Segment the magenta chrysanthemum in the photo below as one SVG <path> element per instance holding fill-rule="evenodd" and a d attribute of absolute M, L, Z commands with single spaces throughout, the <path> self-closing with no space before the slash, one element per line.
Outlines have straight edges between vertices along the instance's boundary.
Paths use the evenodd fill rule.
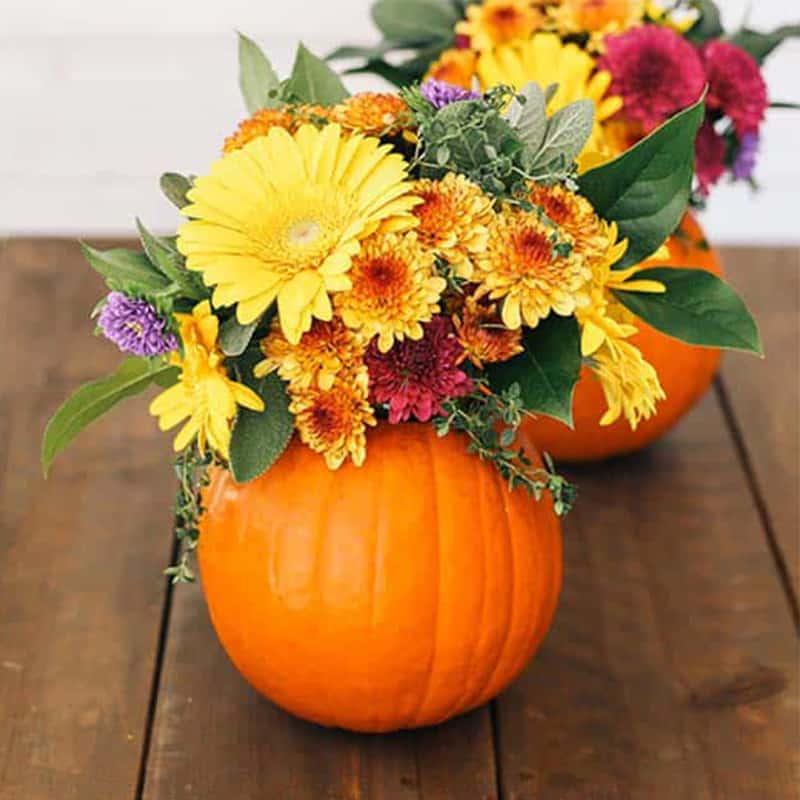
<path fill-rule="evenodd" d="M 174 334 L 166 330 L 166 323 L 151 304 L 144 300 L 129 297 L 119 292 L 110 292 L 98 319 L 98 326 L 106 337 L 118 346 L 121 351 L 142 357 L 151 357 L 165 354 L 178 348 L 178 341 Z"/>
<path fill-rule="evenodd" d="M 441 316 L 437 316 L 424 326 L 424 337 L 418 341 L 407 339 L 398 342 L 386 353 L 381 353 L 374 340 L 368 350 L 365 358 L 369 373 L 371 402 L 389 405 L 389 422 L 394 424 L 415 418 L 421 422 L 427 422 L 441 411 L 441 403 L 448 399 L 465 396 L 472 391 L 473 382 L 458 366 L 464 354 L 450 320 Z"/>
<path fill-rule="evenodd" d="M 708 110 L 718 110 L 733 121 L 737 134 L 741 137 L 748 133 L 756 133 L 765 115 L 768 105 L 767 88 L 756 60 L 741 48 L 729 42 L 717 40 L 707 43 L 701 51 L 709 86 L 707 104 Z"/>
<path fill-rule="evenodd" d="M 701 194 L 707 196 L 714 185 L 718 182 L 725 172 L 726 168 L 725 163 L 726 148 L 725 141 L 715 130 L 711 121 L 707 119 L 703 124 L 698 133 L 695 146 L 696 157 L 695 170 Z"/>
<path fill-rule="evenodd" d="M 668 28 L 651 25 L 645 25 L 606 39 L 606 54 L 598 64 L 598 69 L 610 72 L 613 78 L 609 94 L 621 96 L 624 101 L 624 115 L 630 119 L 640 122 L 648 129 L 652 129 L 674 114 L 698 100 L 705 86 L 705 76 L 702 62 L 696 49 L 676 32 Z"/>

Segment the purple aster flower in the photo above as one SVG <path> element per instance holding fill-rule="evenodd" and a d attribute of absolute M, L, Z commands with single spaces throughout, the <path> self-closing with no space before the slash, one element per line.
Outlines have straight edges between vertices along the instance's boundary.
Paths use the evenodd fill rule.
<path fill-rule="evenodd" d="M 437 109 L 441 109 L 453 103 L 468 100 L 477 100 L 481 99 L 481 95 L 476 92 L 467 90 L 447 82 L 431 78 L 421 85 L 421 94 Z"/>
<path fill-rule="evenodd" d="M 165 330 L 166 322 L 146 300 L 131 298 L 119 292 L 111 292 L 98 318 L 98 324 L 104 335 L 124 352 L 143 357 L 159 356 L 178 348 L 178 341 L 174 334 Z"/>
<path fill-rule="evenodd" d="M 745 180 L 750 178 L 754 172 L 757 160 L 760 141 L 758 133 L 753 132 L 748 132 L 743 135 L 740 140 L 740 145 L 733 166 L 733 171 L 734 177 L 738 180 Z"/>

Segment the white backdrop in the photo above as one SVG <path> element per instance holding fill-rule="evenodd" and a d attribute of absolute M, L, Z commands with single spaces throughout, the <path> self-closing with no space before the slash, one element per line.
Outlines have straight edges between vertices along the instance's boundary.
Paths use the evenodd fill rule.
<path fill-rule="evenodd" d="M 173 228 L 177 218 L 156 187 L 162 171 L 201 172 L 217 155 L 221 142 L 245 113 L 238 95 L 235 29 L 259 39 L 281 73 L 288 69 L 297 38 L 320 54 L 343 42 L 368 43 L 377 37 L 368 18 L 369 0 L 308 0 L 289 3 L 265 0 L 0 0 L 0 234 L 131 234 L 134 214 L 157 230 Z M 797 203 L 800 162 L 797 158 L 800 112 L 772 111 L 767 125 L 758 177 L 765 190 L 754 196 L 745 186 L 718 188 L 704 221 L 714 242 L 800 242 Z M 792 42 L 770 62 L 767 73 L 773 99 L 800 101 L 800 43 Z M 793 4 L 780 0 L 758 0 L 749 18 L 752 26 L 766 28 L 792 21 Z M 718 0 L 730 25 L 743 18 L 748 0 Z M 348 82 L 355 89 L 377 85 L 376 79 L 360 78 Z"/>

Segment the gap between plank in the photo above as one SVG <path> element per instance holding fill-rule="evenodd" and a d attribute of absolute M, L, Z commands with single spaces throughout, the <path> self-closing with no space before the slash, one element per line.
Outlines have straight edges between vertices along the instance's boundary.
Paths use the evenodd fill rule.
<path fill-rule="evenodd" d="M 492 738 L 492 752 L 494 763 L 495 782 L 498 800 L 503 800 L 506 796 L 502 771 L 501 748 L 501 737 L 498 716 L 497 704 L 496 700 L 492 700 L 489 705 L 489 710 Z"/>
<path fill-rule="evenodd" d="M 715 388 L 723 413 L 724 418 L 730 433 L 741 464 L 763 528 L 788 605 L 796 631 L 800 634 L 800 603 L 775 532 L 773 522 L 740 427 L 735 415 L 727 389 L 722 378 L 718 376 L 715 381 Z"/>

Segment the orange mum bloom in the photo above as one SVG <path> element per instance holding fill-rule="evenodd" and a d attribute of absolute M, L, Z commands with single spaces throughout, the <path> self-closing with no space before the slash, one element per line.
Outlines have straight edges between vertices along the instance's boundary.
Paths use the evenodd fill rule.
<path fill-rule="evenodd" d="M 482 369 L 485 363 L 497 363 L 507 361 L 523 351 L 521 329 L 509 330 L 503 323 L 498 313 L 496 304 L 482 304 L 472 297 L 468 297 L 464 304 L 460 316 L 454 316 L 453 320 L 458 338 L 467 358 L 478 368 Z"/>
<path fill-rule="evenodd" d="M 265 109 L 258 110 L 249 118 L 241 122 L 236 132 L 226 139 L 222 150 L 227 153 L 240 149 L 254 139 L 268 134 L 272 128 L 279 127 L 293 134 L 302 124 L 329 117 L 330 111 L 322 106 L 310 105 L 303 106 Z"/>
<path fill-rule="evenodd" d="M 472 88 L 473 79 L 476 74 L 478 55 L 472 49 L 448 49 L 443 52 L 438 60 L 430 66 L 426 79 L 434 79 L 446 82 L 468 90 Z"/>
<path fill-rule="evenodd" d="M 456 32 L 469 38 L 471 48 L 480 52 L 490 50 L 499 45 L 530 38 L 542 25 L 545 19 L 541 11 L 532 5 L 529 0 L 485 0 L 485 2 L 467 6 L 467 19 L 456 26 Z"/>
<path fill-rule="evenodd" d="M 340 123 L 343 127 L 359 131 L 368 135 L 379 136 L 396 135 L 409 127 L 412 120 L 408 107 L 404 100 L 396 94 L 388 93 L 363 92 L 349 98 L 333 109 L 332 116 L 333 121 Z"/>

